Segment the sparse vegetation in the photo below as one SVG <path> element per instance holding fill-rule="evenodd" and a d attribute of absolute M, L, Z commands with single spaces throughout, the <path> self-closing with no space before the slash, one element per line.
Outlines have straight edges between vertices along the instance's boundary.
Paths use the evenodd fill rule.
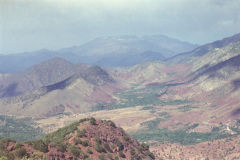
<path fill-rule="evenodd" d="M 125 154 L 121 151 L 119 151 L 119 156 L 122 158 L 126 158 Z"/>
<path fill-rule="evenodd" d="M 120 151 L 122 151 L 124 149 L 124 145 L 122 143 L 119 139 L 116 139 L 116 144 Z"/>
<path fill-rule="evenodd" d="M 131 140 L 129 136 L 123 136 L 123 138 L 126 142 L 130 142 Z"/>
<path fill-rule="evenodd" d="M 81 151 L 82 150 L 78 147 L 71 145 L 69 147 L 70 152 L 74 155 L 72 156 L 78 157 L 80 155 Z"/>
<path fill-rule="evenodd" d="M 67 148 L 67 146 L 66 145 L 61 143 L 62 144 L 57 144 L 57 147 L 60 152 L 65 152 Z"/>
<path fill-rule="evenodd" d="M 174 143 L 179 143 L 185 145 L 197 144 L 198 143 L 208 141 L 219 139 L 231 136 L 232 135 L 226 134 L 228 133 L 214 132 L 201 133 L 199 132 L 193 132 L 189 133 L 185 130 L 175 130 L 173 131 L 166 129 L 157 128 L 155 129 L 144 131 L 140 131 L 137 133 L 132 134 L 134 137 L 140 141 L 145 142 L 145 141 L 154 140 L 158 142 L 159 143 L 165 142 L 166 141 Z"/>
<path fill-rule="evenodd" d="M 146 106 L 148 107 L 143 107 L 143 110 L 149 110 L 154 108 L 151 106 L 158 105 L 172 105 L 187 104 L 192 103 L 191 101 L 187 100 L 183 100 L 179 99 L 175 100 L 170 100 L 160 99 L 158 98 L 165 90 L 168 86 L 165 84 L 160 84 L 158 85 L 142 88 L 140 89 L 136 86 L 128 90 L 121 91 L 114 96 L 117 96 L 120 100 L 120 101 L 116 103 L 108 104 L 98 104 L 98 105 L 94 107 L 93 111 L 100 110 L 104 110 L 104 109 L 108 110 L 120 108 L 134 107 L 137 106 Z"/>
<path fill-rule="evenodd" d="M 81 138 L 82 137 L 84 137 L 86 133 L 86 129 L 81 129 L 83 130 L 77 130 L 77 136 Z"/>
<path fill-rule="evenodd" d="M 33 147 L 33 148 L 40 151 L 45 153 L 48 152 L 48 145 L 42 140 L 38 140 L 33 142 L 32 141 Z"/>
<path fill-rule="evenodd" d="M 97 152 L 102 153 L 100 152 L 105 152 L 105 150 L 101 144 L 97 143 L 96 143 L 94 147 Z"/>
<path fill-rule="evenodd" d="M 110 147 L 108 143 L 104 143 L 104 147 L 108 152 L 112 153 L 113 152 Z"/>
<path fill-rule="evenodd" d="M 90 122 L 92 125 L 96 125 L 96 119 L 92 117 L 90 118 Z"/>
<path fill-rule="evenodd" d="M 4 157 L 11 160 L 16 159 L 21 159 L 21 158 L 25 160 L 30 159 L 41 159 L 45 160 L 49 156 L 53 158 L 60 155 L 63 156 L 71 156 L 75 159 L 79 158 L 87 160 L 93 159 L 89 156 L 93 154 L 100 159 L 119 160 L 117 159 L 125 158 L 130 159 L 129 155 L 123 153 L 128 152 L 128 147 L 124 150 L 124 146 L 131 146 L 131 148 L 134 148 L 131 154 L 134 155 L 135 159 L 139 159 L 139 157 L 150 157 L 147 151 L 143 153 L 137 152 L 137 147 L 136 142 L 130 144 L 131 140 L 136 141 L 126 135 L 123 129 L 119 128 L 112 132 L 113 128 L 108 126 L 113 126 L 109 121 L 96 121 L 96 124 L 103 125 L 108 125 L 107 128 L 103 127 L 104 130 L 107 129 L 110 131 L 106 135 L 103 133 L 93 139 L 92 139 L 91 135 L 95 134 L 95 130 L 89 128 L 87 134 L 85 129 L 78 130 L 78 128 L 83 128 L 80 123 L 87 121 L 91 122 L 90 119 L 86 119 L 73 123 L 68 126 L 58 130 L 50 134 L 39 140 L 26 142 L 27 143 L 18 143 L 14 141 L 7 139 L 2 139 L 0 142 L 0 158 L 4 159 Z M 111 138 L 115 132 L 121 132 L 120 135 L 124 135 L 123 137 L 118 134 L 109 142 L 106 140 L 105 135 L 107 138 L 109 133 Z M 88 128 L 89 127 L 98 128 L 98 126 L 92 126 L 92 124 L 84 123 L 83 126 Z M 29 148 L 30 150 L 34 149 L 40 151 L 29 154 Z M 11 150 L 7 148 L 11 148 Z"/>
<path fill-rule="evenodd" d="M 86 147 L 86 146 L 90 145 L 89 144 L 88 140 L 83 140 L 81 144 Z"/>
<path fill-rule="evenodd" d="M 64 140 L 66 140 L 66 135 L 71 134 L 69 133 L 74 133 L 74 130 L 75 132 L 78 128 L 76 127 L 81 123 L 85 122 L 86 121 L 90 119 L 82 119 L 78 121 L 73 123 L 66 127 L 60 129 L 55 132 L 52 133 L 47 135 L 48 136 L 45 136 L 43 140 L 48 144 L 51 142 L 59 143 L 63 143 Z"/>
<path fill-rule="evenodd" d="M 16 151 L 16 156 L 20 158 L 24 158 L 22 157 L 27 156 L 27 154 L 26 149 L 21 147 L 22 148 L 18 148 Z"/>
<path fill-rule="evenodd" d="M 94 153 L 92 151 L 89 147 L 87 150 L 87 153 L 92 154 Z"/>
<path fill-rule="evenodd" d="M 44 135 L 41 129 L 39 128 L 34 128 L 33 126 L 35 125 L 31 118 L 26 118 L 18 119 L 14 117 L 4 116 L 6 115 L 0 115 L 0 122 L 3 122 L 1 126 L 0 124 L 0 140 L 2 136 L 3 137 L 7 137 L 18 141 L 26 141 L 38 139 L 40 138 Z"/>
<path fill-rule="evenodd" d="M 106 160 L 106 159 L 105 155 L 102 154 L 98 156 L 99 160 Z"/>

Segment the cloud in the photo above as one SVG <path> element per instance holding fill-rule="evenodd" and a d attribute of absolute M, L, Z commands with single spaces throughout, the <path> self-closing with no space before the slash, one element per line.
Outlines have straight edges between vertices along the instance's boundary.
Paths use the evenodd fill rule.
<path fill-rule="evenodd" d="M 43 48 L 55 49 L 74 45 L 78 45 L 96 37 L 100 36 L 122 34 L 165 34 L 177 38 L 195 43 L 204 43 L 219 39 L 232 34 L 239 32 L 240 25 L 239 0 L 147 0 L 58 0 L 0 0 L 0 34 L 0 53 L 6 53 L 33 50 Z"/>

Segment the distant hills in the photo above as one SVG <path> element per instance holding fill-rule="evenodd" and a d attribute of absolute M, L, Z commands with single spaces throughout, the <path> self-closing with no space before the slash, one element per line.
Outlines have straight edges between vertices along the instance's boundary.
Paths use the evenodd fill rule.
<path fill-rule="evenodd" d="M 161 85 L 163 89 L 158 93 L 164 97 L 170 99 L 178 98 L 196 101 L 200 96 L 204 102 L 208 102 L 212 105 L 218 105 L 217 99 L 221 100 L 222 94 L 226 97 L 236 98 L 238 92 L 239 94 L 239 76 L 238 71 L 239 69 L 240 39 L 238 34 L 228 38 L 201 46 L 191 52 L 180 54 L 183 60 L 177 63 L 159 62 L 149 62 L 135 65 L 125 69 L 105 70 L 100 67 L 83 64 L 74 64 L 62 58 L 54 58 L 33 66 L 21 72 L 13 74 L 2 74 L 0 78 L 0 113 L 4 114 L 7 113 L 17 115 L 26 115 L 36 117 L 48 117 L 64 113 L 79 113 L 104 109 L 113 108 L 121 99 L 117 98 L 115 93 L 130 88 L 133 84 L 144 85 L 143 87 L 156 86 Z M 106 38 L 99 44 L 99 39 L 87 45 L 100 46 L 110 39 L 115 43 L 115 38 Z M 144 54 L 153 58 L 159 56 L 154 52 L 145 52 Z M 89 53 L 89 55 L 104 54 L 96 51 Z M 130 42 L 135 41 L 135 37 L 126 37 Z M 178 59 L 178 55 L 168 60 Z M 78 48 L 73 48 L 74 52 L 78 52 Z M 64 49 L 62 53 L 67 51 L 69 49 Z M 125 41 L 119 38 L 117 41 Z M 153 37 L 158 39 L 160 37 Z"/>
<path fill-rule="evenodd" d="M 25 70 L 25 69 L 39 63 L 55 57 L 60 57 L 65 59 L 75 64 L 82 63 L 93 65 L 97 65 L 105 67 L 117 67 L 130 66 L 141 63 L 149 61 L 156 61 L 165 59 L 183 52 L 186 52 L 192 50 L 198 46 L 185 42 L 184 42 L 164 36 L 160 35 L 156 35 L 154 36 L 126 36 L 104 37 L 98 38 L 88 42 L 83 45 L 60 49 L 61 50 L 53 51 L 47 50 L 45 49 L 33 52 L 5 55 L 0 55 L 0 73 L 13 73 Z"/>
<path fill-rule="evenodd" d="M 200 57 L 215 51 L 220 48 L 223 48 L 228 46 L 232 44 L 238 44 L 240 40 L 240 33 L 235 35 L 234 35 L 230 37 L 225 38 L 221 40 L 216 41 L 208 44 L 203 45 L 198 47 L 192 51 L 187 52 L 176 55 L 166 60 L 169 63 L 179 63 L 183 62 L 183 63 L 188 61 L 194 58 L 196 59 Z M 227 54 L 226 52 L 225 54 Z"/>

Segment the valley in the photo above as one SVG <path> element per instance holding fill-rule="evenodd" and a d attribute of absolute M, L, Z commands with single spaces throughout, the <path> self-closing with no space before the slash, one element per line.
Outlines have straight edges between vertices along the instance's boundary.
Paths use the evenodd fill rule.
<path fill-rule="evenodd" d="M 240 107 L 240 89 L 239 85 L 240 53 L 240 33 L 228 38 L 201 46 L 191 51 L 177 55 L 163 61 L 151 62 L 151 61 L 122 68 L 104 68 L 87 64 L 74 64 L 61 58 L 54 58 L 31 67 L 21 72 L 0 76 L 0 96 L 1 129 L 0 137 L 8 137 L 19 141 L 34 140 L 42 137 L 81 119 L 94 117 L 98 120 L 110 120 L 123 129 L 141 143 L 146 143 L 150 145 L 150 149 L 159 159 L 186 159 L 190 157 L 194 159 L 217 159 L 224 157 L 231 159 L 239 157 L 238 148 L 234 143 L 239 143 L 236 137 L 240 135 L 239 111 Z M 18 135 L 12 134 L 18 131 Z"/>

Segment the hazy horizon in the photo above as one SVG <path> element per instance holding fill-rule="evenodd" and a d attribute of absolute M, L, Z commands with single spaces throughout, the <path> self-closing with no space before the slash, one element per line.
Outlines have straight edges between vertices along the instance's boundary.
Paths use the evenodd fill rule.
<path fill-rule="evenodd" d="M 123 0 L 71 0 L 67 1 L 61 0 L 37 0 L 33 1 L 29 0 L 0 0 L 0 54 L 18 53 L 43 49 L 55 50 L 76 45 L 80 45 L 90 40 L 103 36 L 126 35 L 153 35 L 157 34 L 164 35 L 194 44 L 203 44 L 224 38 L 239 33 L 240 23 L 240 15 L 239 11 L 240 1 L 236 0 L 205 0 L 201 1 L 193 0 L 136 0 L 131 1 Z"/>

